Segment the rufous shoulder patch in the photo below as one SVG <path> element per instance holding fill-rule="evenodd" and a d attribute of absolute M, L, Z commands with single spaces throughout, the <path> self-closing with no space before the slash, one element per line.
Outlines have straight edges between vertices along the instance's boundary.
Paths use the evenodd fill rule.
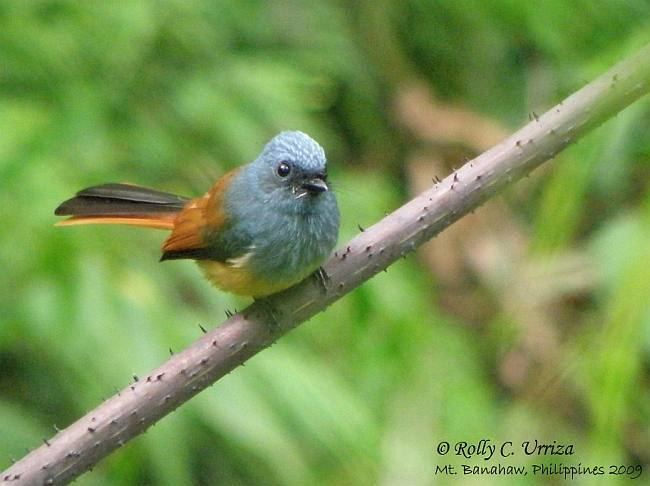
<path fill-rule="evenodd" d="M 209 228 L 212 232 L 216 232 L 227 223 L 227 218 L 223 206 L 223 199 L 227 188 L 239 169 L 239 168 L 230 171 L 220 178 L 206 194 L 201 197 L 193 199 L 187 203 L 174 220 L 172 232 L 162 245 L 163 252 L 175 252 L 203 248 L 207 245 L 204 239 L 205 230 Z"/>

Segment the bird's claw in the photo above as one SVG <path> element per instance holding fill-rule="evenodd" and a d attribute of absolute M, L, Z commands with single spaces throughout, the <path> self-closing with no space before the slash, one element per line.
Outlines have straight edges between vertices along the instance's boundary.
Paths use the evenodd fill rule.
<path fill-rule="evenodd" d="M 266 315 L 265 317 L 270 317 L 270 326 L 271 330 L 275 330 L 275 329 L 279 328 L 279 322 L 277 312 L 274 306 L 265 298 L 254 298 L 255 303 L 259 304 L 264 310 Z"/>
<path fill-rule="evenodd" d="M 330 278 L 323 267 L 321 266 L 314 272 L 314 276 L 317 282 L 317 283 L 324 293 L 326 293 L 328 289 L 328 285 L 330 281 Z"/>

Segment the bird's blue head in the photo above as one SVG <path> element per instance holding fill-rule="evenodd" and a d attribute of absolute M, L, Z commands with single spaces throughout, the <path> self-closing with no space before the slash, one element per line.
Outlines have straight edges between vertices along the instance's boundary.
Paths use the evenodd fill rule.
<path fill-rule="evenodd" d="M 312 206 L 320 199 L 327 199 L 332 196 L 328 194 L 326 158 L 323 148 L 319 144 L 306 134 L 298 131 L 287 131 L 279 134 L 269 141 L 259 156 L 251 165 L 260 194 L 265 198 L 272 198 L 273 202 L 285 201 L 285 205 L 289 207 L 306 209 Z"/>

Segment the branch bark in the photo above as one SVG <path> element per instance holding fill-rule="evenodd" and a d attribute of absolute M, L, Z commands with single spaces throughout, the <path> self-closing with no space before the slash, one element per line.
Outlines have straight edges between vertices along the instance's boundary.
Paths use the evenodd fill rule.
<path fill-rule="evenodd" d="M 323 266 L 330 278 L 325 289 L 311 278 L 262 302 L 257 302 L 229 319 L 143 378 L 127 387 L 0 474 L 0 484 L 62 484 L 71 481 L 116 449 L 279 338 L 435 235 L 508 185 L 519 179 L 650 90 L 650 44 L 613 68 L 500 143 L 352 239 Z"/>

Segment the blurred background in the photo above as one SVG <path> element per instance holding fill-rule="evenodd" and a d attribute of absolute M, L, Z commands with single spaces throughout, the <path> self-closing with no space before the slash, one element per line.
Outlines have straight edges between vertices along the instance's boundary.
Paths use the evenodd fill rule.
<path fill-rule="evenodd" d="M 188 195 L 200 195 L 226 170 L 251 160 L 269 138 L 283 129 L 301 129 L 325 146 L 343 217 L 340 244 L 448 173 L 550 107 L 650 39 L 650 3 L 644 0 L 514 2 L 501 0 L 248 1 L 179 0 L 102 2 L 0 0 L 0 397 L 0 470 L 107 398 L 191 342 L 225 319 L 224 311 L 243 308 L 250 302 L 212 290 L 191 262 L 158 263 L 162 232 L 116 227 L 54 228 L 53 208 L 80 188 L 109 181 L 136 183 Z M 434 475 L 436 464 L 519 465 L 546 464 L 623 465 L 650 464 L 650 101 L 639 101 L 518 184 L 349 295 L 210 388 L 77 480 L 80 485 L 272 484 L 293 485 L 560 484 L 562 477 L 475 477 Z M 485 440 L 574 444 L 574 456 L 467 459 L 436 454 L 437 443 Z M 570 484 L 593 484 L 589 475 Z"/>

